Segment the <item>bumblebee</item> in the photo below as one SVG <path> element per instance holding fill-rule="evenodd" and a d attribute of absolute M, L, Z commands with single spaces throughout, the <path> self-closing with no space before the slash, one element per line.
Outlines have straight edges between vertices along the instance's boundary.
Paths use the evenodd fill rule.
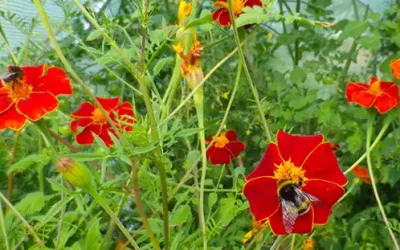
<path fill-rule="evenodd" d="M 282 206 L 282 215 L 285 232 L 289 234 L 292 232 L 295 222 L 298 217 L 307 213 L 310 209 L 312 202 L 319 202 L 319 199 L 312 195 L 305 192 L 300 189 L 302 182 L 298 184 L 291 180 L 284 180 L 279 182 L 277 187 L 278 195 L 279 200 Z"/>
<path fill-rule="evenodd" d="M 21 68 L 17 66 L 11 66 L 8 71 L 0 75 L 0 80 L 4 82 L 2 83 L 8 84 L 12 84 L 13 86 L 13 83 L 22 78 L 23 74 L 23 72 Z"/>

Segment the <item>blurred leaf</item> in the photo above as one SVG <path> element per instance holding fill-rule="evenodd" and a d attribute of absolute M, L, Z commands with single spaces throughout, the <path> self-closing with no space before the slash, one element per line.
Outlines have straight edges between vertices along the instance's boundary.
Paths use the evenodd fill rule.
<path fill-rule="evenodd" d="M 352 37 L 352 38 L 356 38 L 362 34 L 366 31 L 368 27 L 368 23 L 365 21 L 350 21 L 346 26 L 340 35 L 338 39 L 342 41 L 347 38 Z"/>
<path fill-rule="evenodd" d="M 48 164 L 50 160 L 49 156 L 45 154 L 37 153 L 39 154 L 33 154 L 26 157 L 17 162 L 10 167 L 7 172 L 8 174 L 12 173 L 16 171 L 20 171 L 28 169 L 30 167 L 35 164 L 39 164 L 35 167 L 39 168 L 44 166 Z"/>
<path fill-rule="evenodd" d="M 188 218 L 191 217 L 191 213 L 190 206 L 188 205 L 182 205 L 178 207 L 177 210 L 172 213 L 171 223 L 171 227 L 173 225 L 176 225 L 174 226 L 187 222 Z"/>
<path fill-rule="evenodd" d="M 22 200 L 15 205 L 15 207 L 17 210 L 21 215 L 26 216 L 33 214 L 42 210 L 45 204 L 45 197 L 43 193 L 41 192 L 33 192 L 35 193 L 30 193 L 25 196 Z"/>

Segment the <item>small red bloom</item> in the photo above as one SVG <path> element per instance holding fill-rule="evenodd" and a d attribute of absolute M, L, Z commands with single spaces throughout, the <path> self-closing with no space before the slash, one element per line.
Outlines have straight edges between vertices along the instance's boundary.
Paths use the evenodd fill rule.
<path fill-rule="evenodd" d="M 271 230 L 276 234 L 281 235 L 291 233 L 310 233 L 314 224 L 321 225 L 326 224 L 333 206 L 344 193 L 343 187 L 348 181 L 339 168 L 338 162 L 329 142 L 323 142 L 323 135 L 297 136 L 278 131 L 277 136 L 277 143 L 269 143 L 264 155 L 256 169 L 246 177 L 246 181 L 243 192 L 250 204 L 250 210 L 258 222 L 268 219 Z"/>
<path fill-rule="evenodd" d="M 400 80 L 400 59 L 396 59 L 398 60 L 392 60 L 390 65 L 391 67 L 392 74 L 398 79 Z"/>
<path fill-rule="evenodd" d="M 357 166 L 353 168 L 351 172 L 358 178 L 359 178 L 365 182 L 367 184 L 371 184 L 371 180 L 367 169 L 366 169 L 363 167 Z"/>
<path fill-rule="evenodd" d="M 245 148 L 245 144 L 237 140 L 236 133 L 232 130 L 230 130 L 225 133 L 221 133 L 220 135 L 215 138 L 215 141 L 210 148 L 206 152 L 208 158 L 211 164 L 229 164 L 233 158 L 238 156 Z M 207 144 L 211 142 L 213 138 L 207 138 L 206 140 Z"/>
<path fill-rule="evenodd" d="M 107 147 L 113 145 L 113 141 L 109 135 L 110 132 L 117 136 L 116 132 L 112 128 L 103 114 L 100 108 L 88 102 L 83 102 L 77 110 L 71 114 L 71 117 L 77 118 L 70 123 L 70 127 L 73 132 L 76 133 L 75 139 L 78 144 L 85 145 L 93 144 L 94 140 L 93 133 L 100 137 Z M 134 116 L 131 103 L 125 102 L 119 105 L 120 98 L 102 98 L 98 97 L 96 98 L 103 108 L 108 114 L 113 122 L 114 121 L 119 131 L 127 131 L 129 132 L 133 130 L 132 126 L 134 122 L 133 118 Z"/>
<path fill-rule="evenodd" d="M 216 6 L 220 7 L 220 8 L 213 12 L 212 17 L 213 20 L 218 22 L 221 26 L 229 26 L 231 25 L 231 21 L 230 17 L 228 4 L 227 0 L 218 0 L 212 5 Z M 233 9 L 234 15 L 236 18 L 240 16 L 243 12 L 243 8 L 245 7 L 262 6 L 262 0 L 233 0 Z"/>
<path fill-rule="evenodd" d="M 349 103 L 353 102 L 358 104 L 364 107 L 369 108 L 373 106 L 377 109 L 379 113 L 383 114 L 389 111 L 398 105 L 399 101 L 398 87 L 395 83 L 391 82 L 384 82 L 380 80 L 375 77 L 371 77 L 369 85 L 361 83 L 348 83 L 346 90 L 346 96 Z"/>
<path fill-rule="evenodd" d="M 8 71 L 0 81 L 0 130 L 7 128 L 18 131 L 22 129 L 28 120 L 33 121 L 38 121 L 48 113 L 52 112 L 58 108 L 58 101 L 57 96 L 62 95 L 71 95 L 73 91 L 69 78 L 63 70 L 57 67 L 44 65 L 39 66 L 25 66 L 21 67 L 13 66 L 8 66 Z"/>

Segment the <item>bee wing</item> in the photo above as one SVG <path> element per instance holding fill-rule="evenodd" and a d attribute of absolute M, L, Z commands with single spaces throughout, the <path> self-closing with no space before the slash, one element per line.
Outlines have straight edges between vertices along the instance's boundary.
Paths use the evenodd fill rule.
<path fill-rule="evenodd" d="M 296 220 L 298 216 L 298 212 L 296 207 L 294 203 L 293 202 L 282 199 L 281 203 L 282 205 L 282 212 L 283 222 L 286 233 L 290 234 L 292 231 Z"/>
<path fill-rule="evenodd" d="M 311 202 L 320 202 L 320 200 L 316 197 L 308 193 L 303 191 L 298 188 L 295 189 L 295 190 L 298 196 L 297 195 L 296 200 L 299 202 L 297 203 L 301 203 L 300 195 L 302 197 L 304 197 Z"/>
<path fill-rule="evenodd" d="M 5 72 L 0 75 L 0 80 L 6 80 L 17 73 L 14 72 Z"/>

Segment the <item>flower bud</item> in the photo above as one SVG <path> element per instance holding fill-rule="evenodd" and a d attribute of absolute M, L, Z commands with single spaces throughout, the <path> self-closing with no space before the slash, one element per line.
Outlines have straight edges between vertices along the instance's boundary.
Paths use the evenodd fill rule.
<path fill-rule="evenodd" d="M 84 165 L 77 161 L 71 158 L 62 158 L 57 161 L 56 166 L 57 169 L 63 177 L 76 187 L 77 187 L 89 192 L 95 189 L 95 183 L 92 175 L 88 169 Z"/>

